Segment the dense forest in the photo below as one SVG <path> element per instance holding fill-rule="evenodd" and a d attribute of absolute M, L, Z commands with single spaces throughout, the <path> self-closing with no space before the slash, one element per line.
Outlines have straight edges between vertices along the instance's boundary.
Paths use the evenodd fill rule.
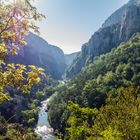
<path fill-rule="evenodd" d="M 35 33 L 39 33 L 39 28 L 35 23 L 46 17 L 43 14 L 38 12 L 36 7 L 34 7 L 31 0 L 18 0 L 10 1 L 2 0 L 0 3 L 0 140 L 51 140 L 53 139 L 38 134 L 36 130 L 40 116 L 45 115 L 40 113 L 42 106 L 42 101 L 50 100 L 45 105 L 45 110 L 46 116 L 41 121 L 47 120 L 48 127 L 53 131 L 54 139 L 63 140 L 140 140 L 140 0 L 131 0 L 119 9 L 109 17 L 98 31 L 93 34 L 89 41 L 82 46 L 81 52 L 78 52 L 66 55 L 60 48 L 49 44 Z M 50 134 L 50 132 L 46 132 L 45 135 Z M 42 131 L 48 131 L 46 128 Z"/>
<path fill-rule="evenodd" d="M 129 137 L 134 137 L 139 138 L 139 118 L 137 121 L 137 117 L 139 117 L 139 98 L 140 90 L 139 91 L 140 80 L 140 34 L 136 34 L 127 42 L 122 44 L 115 49 L 110 52 L 99 57 L 94 58 L 93 63 L 87 67 L 70 81 L 63 86 L 59 89 L 57 89 L 57 95 L 51 101 L 49 105 L 49 117 L 51 125 L 57 130 L 55 131 L 66 138 L 64 139 L 90 139 L 90 137 L 94 139 L 98 139 L 102 139 L 113 138 L 118 137 L 118 139 L 129 139 Z M 120 124 L 124 122 L 127 123 L 126 118 L 129 119 L 127 124 Z M 131 125 L 136 125 L 135 130 L 131 130 L 135 128 Z M 97 132 L 94 129 L 97 124 Z M 128 135 L 132 133 L 132 136 Z M 100 124 L 102 126 L 100 129 Z M 130 131 L 135 131 L 131 133 Z M 124 117 L 128 116 L 128 118 Z M 93 132 L 95 131 L 95 135 Z"/>

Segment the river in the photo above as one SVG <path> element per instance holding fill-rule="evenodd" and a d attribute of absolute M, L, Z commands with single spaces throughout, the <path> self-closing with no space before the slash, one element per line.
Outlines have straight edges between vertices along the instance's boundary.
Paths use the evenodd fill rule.
<path fill-rule="evenodd" d="M 55 140 L 55 138 L 53 128 L 51 128 L 51 127 L 48 120 L 48 113 L 46 112 L 46 108 L 47 104 L 49 101 L 51 97 L 46 100 L 41 102 L 41 106 L 40 108 L 38 121 L 37 126 L 35 130 L 35 131 L 42 139 L 43 140 Z"/>

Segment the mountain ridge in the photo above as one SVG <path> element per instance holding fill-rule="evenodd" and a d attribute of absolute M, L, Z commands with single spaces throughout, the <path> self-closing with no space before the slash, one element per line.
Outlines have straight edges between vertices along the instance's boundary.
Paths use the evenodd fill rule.
<path fill-rule="evenodd" d="M 30 34 L 29 35 L 25 37 L 25 39 L 27 42 L 27 46 L 23 47 L 22 45 L 21 48 L 18 54 L 19 55 L 14 56 L 10 56 L 9 60 L 10 60 L 11 63 L 18 63 L 28 65 L 35 65 L 44 68 L 46 73 L 50 75 L 55 79 L 61 79 L 62 75 L 64 72 L 66 67 L 64 55 L 63 51 L 60 48 L 53 45 L 50 45 L 48 42 L 37 35 L 30 32 Z M 25 54 L 27 55 L 24 55 Z"/>
<path fill-rule="evenodd" d="M 111 51 L 111 49 L 117 47 L 121 42 L 125 42 L 126 41 L 135 33 L 140 32 L 140 5 L 139 0 L 130 0 L 129 2 L 116 11 L 107 19 L 99 30 L 92 35 L 88 42 L 83 45 L 81 49 L 81 51 L 74 63 L 70 66 L 66 73 L 66 77 L 69 78 L 70 78 L 79 73 L 83 67 L 93 62 L 93 58 L 100 55 Z M 112 20 L 115 19 L 116 17 L 116 20 Z M 118 19 L 117 17 L 118 15 Z"/>

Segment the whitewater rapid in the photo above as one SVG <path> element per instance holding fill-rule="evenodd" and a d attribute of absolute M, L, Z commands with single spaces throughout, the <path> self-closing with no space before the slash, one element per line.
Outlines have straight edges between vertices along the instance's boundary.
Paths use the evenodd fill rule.
<path fill-rule="evenodd" d="M 49 101 L 51 97 L 46 100 L 41 102 L 41 106 L 40 108 L 38 121 L 37 126 L 35 130 L 35 131 L 42 139 L 43 140 L 55 140 L 54 132 L 53 127 L 52 129 L 48 121 L 48 114 L 46 110 L 47 108 L 46 109 L 47 104 Z"/>

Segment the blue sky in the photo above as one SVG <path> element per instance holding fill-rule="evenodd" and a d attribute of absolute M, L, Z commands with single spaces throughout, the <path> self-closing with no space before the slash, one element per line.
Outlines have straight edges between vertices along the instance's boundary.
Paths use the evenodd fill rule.
<path fill-rule="evenodd" d="M 64 52 L 68 54 L 69 53 L 75 52 L 80 50 L 82 45 L 83 44 L 88 41 L 93 33 L 98 30 L 106 19 L 116 10 L 124 4 L 128 2 L 128 0 L 36 0 L 35 6 L 36 5 L 39 11 L 46 15 L 46 19 L 38 23 L 38 25 L 40 28 L 41 36 L 51 44 L 55 45 L 61 48 Z"/>

